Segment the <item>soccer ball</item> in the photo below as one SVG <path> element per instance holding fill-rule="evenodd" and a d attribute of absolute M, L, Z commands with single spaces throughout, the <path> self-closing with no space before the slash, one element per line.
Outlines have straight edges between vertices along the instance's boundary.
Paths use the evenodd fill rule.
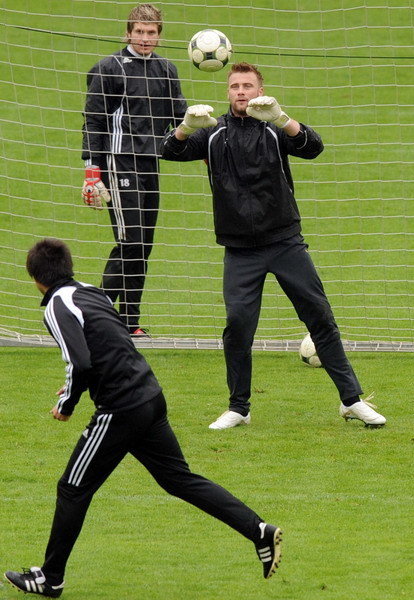
<path fill-rule="evenodd" d="M 191 39 L 188 46 L 188 50 L 189 58 L 196 67 L 202 71 L 213 72 L 220 70 L 227 64 L 232 52 L 232 47 L 230 41 L 221 31 L 213 29 L 206 29 L 196 33 Z"/>
<path fill-rule="evenodd" d="M 318 356 L 313 342 L 309 333 L 304 337 L 301 343 L 299 350 L 299 355 L 302 361 L 307 365 L 313 367 L 321 367 L 322 364 Z"/>

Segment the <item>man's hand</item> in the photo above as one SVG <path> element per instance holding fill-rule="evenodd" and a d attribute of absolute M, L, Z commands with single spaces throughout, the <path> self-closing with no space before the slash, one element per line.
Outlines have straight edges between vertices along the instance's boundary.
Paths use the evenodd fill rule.
<path fill-rule="evenodd" d="M 213 111 L 212 106 L 200 104 L 191 106 L 186 111 L 183 122 L 178 127 L 179 130 L 187 136 L 193 133 L 198 129 L 217 125 L 217 120 L 210 115 Z"/>
<path fill-rule="evenodd" d="M 99 167 L 95 165 L 85 168 L 85 178 L 82 190 L 82 196 L 84 203 L 95 209 L 103 209 L 103 202 L 110 202 L 110 195 L 104 184 L 101 180 L 101 171 Z"/>
<path fill-rule="evenodd" d="M 267 96 L 259 96 L 249 101 L 246 111 L 248 115 L 259 120 L 271 122 L 280 128 L 283 128 L 290 123 L 290 119 L 287 114 L 283 111 L 275 98 Z"/>
<path fill-rule="evenodd" d="M 50 410 L 50 414 L 52 414 L 54 419 L 56 419 L 60 421 L 67 421 L 69 420 L 71 415 L 65 415 L 61 414 L 58 410 L 57 405 Z"/>

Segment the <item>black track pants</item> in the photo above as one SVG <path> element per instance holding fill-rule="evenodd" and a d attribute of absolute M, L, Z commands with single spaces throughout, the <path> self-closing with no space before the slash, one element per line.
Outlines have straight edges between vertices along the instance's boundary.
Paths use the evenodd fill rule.
<path fill-rule="evenodd" d="M 358 380 L 345 354 L 337 325 L 319 277 L 301 235 L 267 246 L 251 248 L 225 248 L 223 288 L 227 317 L 227 323 L 223 333 L 223 340 L 227 371 L 227 381 L 230 393 L 230 409 L 245 415 L 249 412 L 251 389 L 252 363 L 251 349 L 259 318 L 264 284 L 267 273 L 272 273 L 293 305 L 300 320 L 304 322 L 313 340 L 320 359 L 326 371 L 338 389 L 341 400 L 346 400 L 362 393 Z"/>
<path fill-rule="evenodd" d="M 145 466 L 160 486 L 170 494 L 180 498 L 222 521 L 252 541 L 257 541 L 260 532 L 258 526 L 262 519 L 248 507 L 222 487 L 201 476 L 191 472 L 185 460 L 177 440 L 168 422 L 164 396 L 160 395 L 135 410 L 113 414 L 95 414 L 76 446 L 65 471 L 59 482 L 55 515 L 42 569 L 49 583 L 56 586 L 62 582 L 67 561 L 74 544 L 81 530 L 88 507 L 94 494 L 128 452 Z"/>
<path fill-rule="evenodd" d="M 158 215 L 159 201 L 158 162 L 157 157 L 145 157 L 130 155 L 107 155 L 107 168 L 102 174 L 103 181 L 110 191 L 111 201 L 108 205 L 116 246 L 112 249 L 104 270 L 101 286 L 113 302 L 119 300 L 119 312 L 130 331 L 136 329 L 139 323 L 141 301 L 147 270 L 148 259 L 153 246 L 154 233 Z"/>

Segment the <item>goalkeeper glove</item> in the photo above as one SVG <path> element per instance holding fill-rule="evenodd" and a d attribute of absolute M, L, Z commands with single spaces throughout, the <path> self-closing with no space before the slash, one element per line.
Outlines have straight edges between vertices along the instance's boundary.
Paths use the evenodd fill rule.
<path fill-rule="evenodd" d="M 101 179 L 101 169 L 97 166 L 93 165 L 85 168 L 85 178 L 82 190 L 82 197 L 85 204 L 90 206 L 95 209 L 103 209 L 103 201 L 108 202 L 111 200 L 110 195 L 107 189 Z"/>
<path fill-rule="evenodd" d="M 271 122 L 280 128 L 284 128 L 290 121 L 289 116 L 283 111 L 275 98 L 266 96 L 259 96 L 249 101 L 246 111 L 248 115 L 259 120 Z"/>
<path fill-rule="evenodd" d="M 190 135 L 200 128 L 204 128 L 217 125 L 217 120 L 209 114 L 213 112 L 212 106 L 201 104 L 189 107 L 186 112 L 182 123 L 177 127 L 186 135 Z"/>

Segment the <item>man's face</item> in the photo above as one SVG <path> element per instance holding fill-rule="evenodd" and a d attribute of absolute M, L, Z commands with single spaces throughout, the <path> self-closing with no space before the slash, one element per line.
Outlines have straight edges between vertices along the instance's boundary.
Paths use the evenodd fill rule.
<path fill-rule="evenodd" d="M 136 52 L 142 55 L 148 55 L 152 53 L 158 44 L 160 37 L 157 23 L 147 22 L 137 22 L 133 24 L 132 31 L 126 35 L 130 38 L 130 43 Z"/>
<path fill-rule="evenodd" d="M 246 116 L 246 109 L 249 100 L 257 97 L 263 95 L 263 87 L 259 85 L 257 77 L 254 72 L 248 72 L 244 73 L 234 73 L 230 75 L 228 86 L 228 98 L 230 102 L 232 113 L 236 116 L 242 117 Z"/>

